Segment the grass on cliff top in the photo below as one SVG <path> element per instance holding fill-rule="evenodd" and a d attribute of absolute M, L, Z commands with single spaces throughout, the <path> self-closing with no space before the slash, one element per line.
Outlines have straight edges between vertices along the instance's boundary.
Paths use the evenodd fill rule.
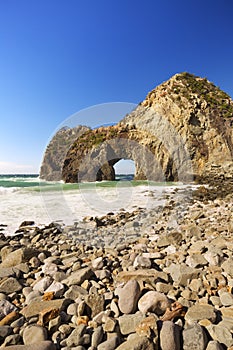
<path fill-rule="evenodd" d="M 189 100 L 192 100 L 192 94 L 198 94 L 199 98 L 206 101 L 209 108 L 217 110 L 225 117 L 233 117 L 233 106 L 231 102 L 231 97 L 226 93 L 205 78 L 200 78 L 190 73 L 184 72 L 185 73 L 178 74 L 175 79 L 177 83 L 173 82 L 173 92 L 180 95 L 181 94 Z"/>

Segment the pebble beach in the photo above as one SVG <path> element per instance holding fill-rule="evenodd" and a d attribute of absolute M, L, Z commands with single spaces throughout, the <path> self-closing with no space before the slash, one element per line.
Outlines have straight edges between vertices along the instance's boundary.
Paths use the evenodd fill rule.
<path fill-rule="evenodd" d="M 23 222 L 13 236 L 4 235 L 4 225 L 1 225 L 0 248 L 0 346 L 12 350 L 147 350 L 233 350 L 233 344 L 233 204 L 232 183 L 223 186 L 209 187 L 201 186 L 197 189 L 192 189 L 183 197 L 181 188 L 166 194 L 166 203 L 150 210 L 139 207 L 132 211 L 122 210 L 98 217 L 89 216 L 72 225 L 61 225 L 54 223 L 39 226 L 29 221 Z"/>

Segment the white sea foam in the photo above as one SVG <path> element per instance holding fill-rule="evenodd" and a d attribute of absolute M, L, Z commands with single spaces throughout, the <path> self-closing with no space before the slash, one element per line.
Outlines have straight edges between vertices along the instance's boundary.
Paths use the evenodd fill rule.
<path fill-rule="evenodd" d="M 0 186 L 0 196 L 3 195 L 9 194 L 12 193 L 21 191 L 21 189 L 17 187 L 8 187 L 10 188 L 6 187 Z"/>
<path fill-rule="evenodd" d="M 175 188 L 172 186 L 151 186 L 147 185 L 133 186 L 124 182 L 115 184 L 117 186 L 103 187 L 94 186 L 88 187 L 73 188 L 65 187 L 64 191 L 62 185 L 50 190 L 45 190 L 48 188 L 41 187 L 42 192 L 39 192 L 39 187 L 29 187 L 25 188 L 13 187 L 6 188 L 0 186 L 0 224 L 8 225 L 4 232 L 12 236 L 23 220 L 33 220 L 38 225 L 48 224 L 53 221 L 63 222 L 65 224 L 71 224 L 75 221 L 80 220 L 86 216 L 99 216 L 104 215 L 109 212 L 116 212 L 123 208 L 127 211 L 131 211 L 138 207 L 150 209 L 164 203 L 164 193 L 170 192 Z"/>
<path fill-rule="evenodd" d="M 77 220 L 79 220 L 88 215 L 97 216 L 103 215 L 111 211 L 119 211 L 122 207 L 126 210 L 131 211 L 140 206 L 144 208 L 154 206 L 161 196 L 164 188 L 158 186 L 154 191 L 154 198 L 148 196 L 148 188 L 145 186 L 139 186 L 128 189 L 123 187 L 119 192 L 113 188 L 97 188 L 97 190 L 90 189 L 84 190 L 69 190 L 58 192 L 59 191 L 38 192 L 32 191 L 28 189 L 6 188 L 1 189 L 4 196 L 1 196 L 0 205 L 0 224 L 7 224 L 6 234 L 13 234 L 23 220 L 33 220 L 38 225 L 50 223 L 52 221 L 61 221 L 66 224 L 70 224 Z"/>

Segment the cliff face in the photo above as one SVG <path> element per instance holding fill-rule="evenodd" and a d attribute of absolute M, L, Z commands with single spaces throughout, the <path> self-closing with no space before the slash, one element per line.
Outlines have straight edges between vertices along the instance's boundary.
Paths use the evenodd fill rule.
<path fill-rule="evenodd" d="M 227 170 L 232 165 L 233 155 L 233 101 L 228 95 L 206 79 L 196 77 L 188 73 L 182 73 L 174 76 L 166 82 L 160 85 L 149 93 L 146 98 L 133 113 L 123 119 L 123 123 L 130 125 L 135 125 L 138 129 L 150 131 L 158 137 L 166 146 L 173 160 L 176 160 L 178 167 L 182 166 L 183 162 L 190 158 L 192 171 L 194 175 L 201 177 L 206 175 L 217 167 L 222 171 Z M 186 152 L 179 153 L 184 145 Z"/>
<path fill-rule="evenodd" d="M 77 182 L 88 181 L 115 180 L 115 174 L 113 166 L 121 159 L 132 159 L 135 163 L 135 179 L 144 179 L 160 181 L 164 181 L 166 177 L 163 173 L 160 163 L 157 158 L 155 146 L 157 141 L 155 137 L 147 132 L 135 128 L 135 126 L 128 126 L 121 123 L 115 126 L 105 127 L 88 131 L 76 140 L 68 152 L 63 168 L 62 177 L 65 182 Z M 164 162 L 163 166 L 166 172 L 170 170 L 169 164 Z M 159 149 L 161 155 L 166 153 L 163 146 Z"/>
<path fill-rule="evenodd" d="M 48 145 L 45 152 L 40 170 L 40 178 L 49 181 L 60 181 L 62 178 L 62 171 L 65 159 L 68 151 L 71 146 L 76 139 L 89 129 L 88 127 L 84 126 L 78 126 L 74 128 L 63 128 L 58 131 L 54 136 Z"/>
<path fill-rule="evenodd" d="M 41 177 L 47 179 L 62 179 L 67 182 L 106 180 L 115 180 L 114 164 L 121 159 L 131 159 L 135 161 L 135 179 L 146 179 L 158 181 L 169 180 L 189 181 L 194 178 L 201 179 L 214 175 L 232 176 L 233 166 L 233 102 L 229 96 L 207 80 L 187 73 L 182 73 L 174 76 L 170 79 L 157 87 L 149 93 L 144 101 L 132 112 L 120 121 L 118 125 L 92 130 L 85 128 L 79 133 L 70 135 L 66 134 L 66 138 L 69 142 L 66 147 L 59 145 L 59 137 L 54 144 L 48 146 L 41 169 Z M 63 152 L 56 151 L 56 157 L 51 157 L 55 146 Z M 57 154 L 63 153 L 62 157 Z"/>

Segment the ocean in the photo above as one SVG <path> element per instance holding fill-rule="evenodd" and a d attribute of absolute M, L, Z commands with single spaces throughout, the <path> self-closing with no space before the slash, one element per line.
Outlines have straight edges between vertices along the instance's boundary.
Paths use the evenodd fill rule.
<path fill-rule="evenodd" d="M 115 213 L 123 209 L 127 211 L 132 211 L 139 207 L 142 208 L 155 208 L 164 201 L 164 194 L 171 191 L 178 186 L 182 186 L 182 184 L 163 183 L 150 183 L 147 181 L 133 181 L 133 175 L 117 175 L 116 181 L 106 181 L 91 183 L 69 184 L 65 184 L 61 182 L 49 182 L 39 179 L 39 175 L 31 174 L 19 175 L 0 175 L 0 225 L 7 225 L 4 229 L 4 233 L 12 235 L 23 221 L 28 220 L 35 221 L 36 225 L 42 225 L 51 223 L 53 221 L 63 224 L 71 224 L 82 219 L 86 216 L 101 216 L 111 212 Z"/>

